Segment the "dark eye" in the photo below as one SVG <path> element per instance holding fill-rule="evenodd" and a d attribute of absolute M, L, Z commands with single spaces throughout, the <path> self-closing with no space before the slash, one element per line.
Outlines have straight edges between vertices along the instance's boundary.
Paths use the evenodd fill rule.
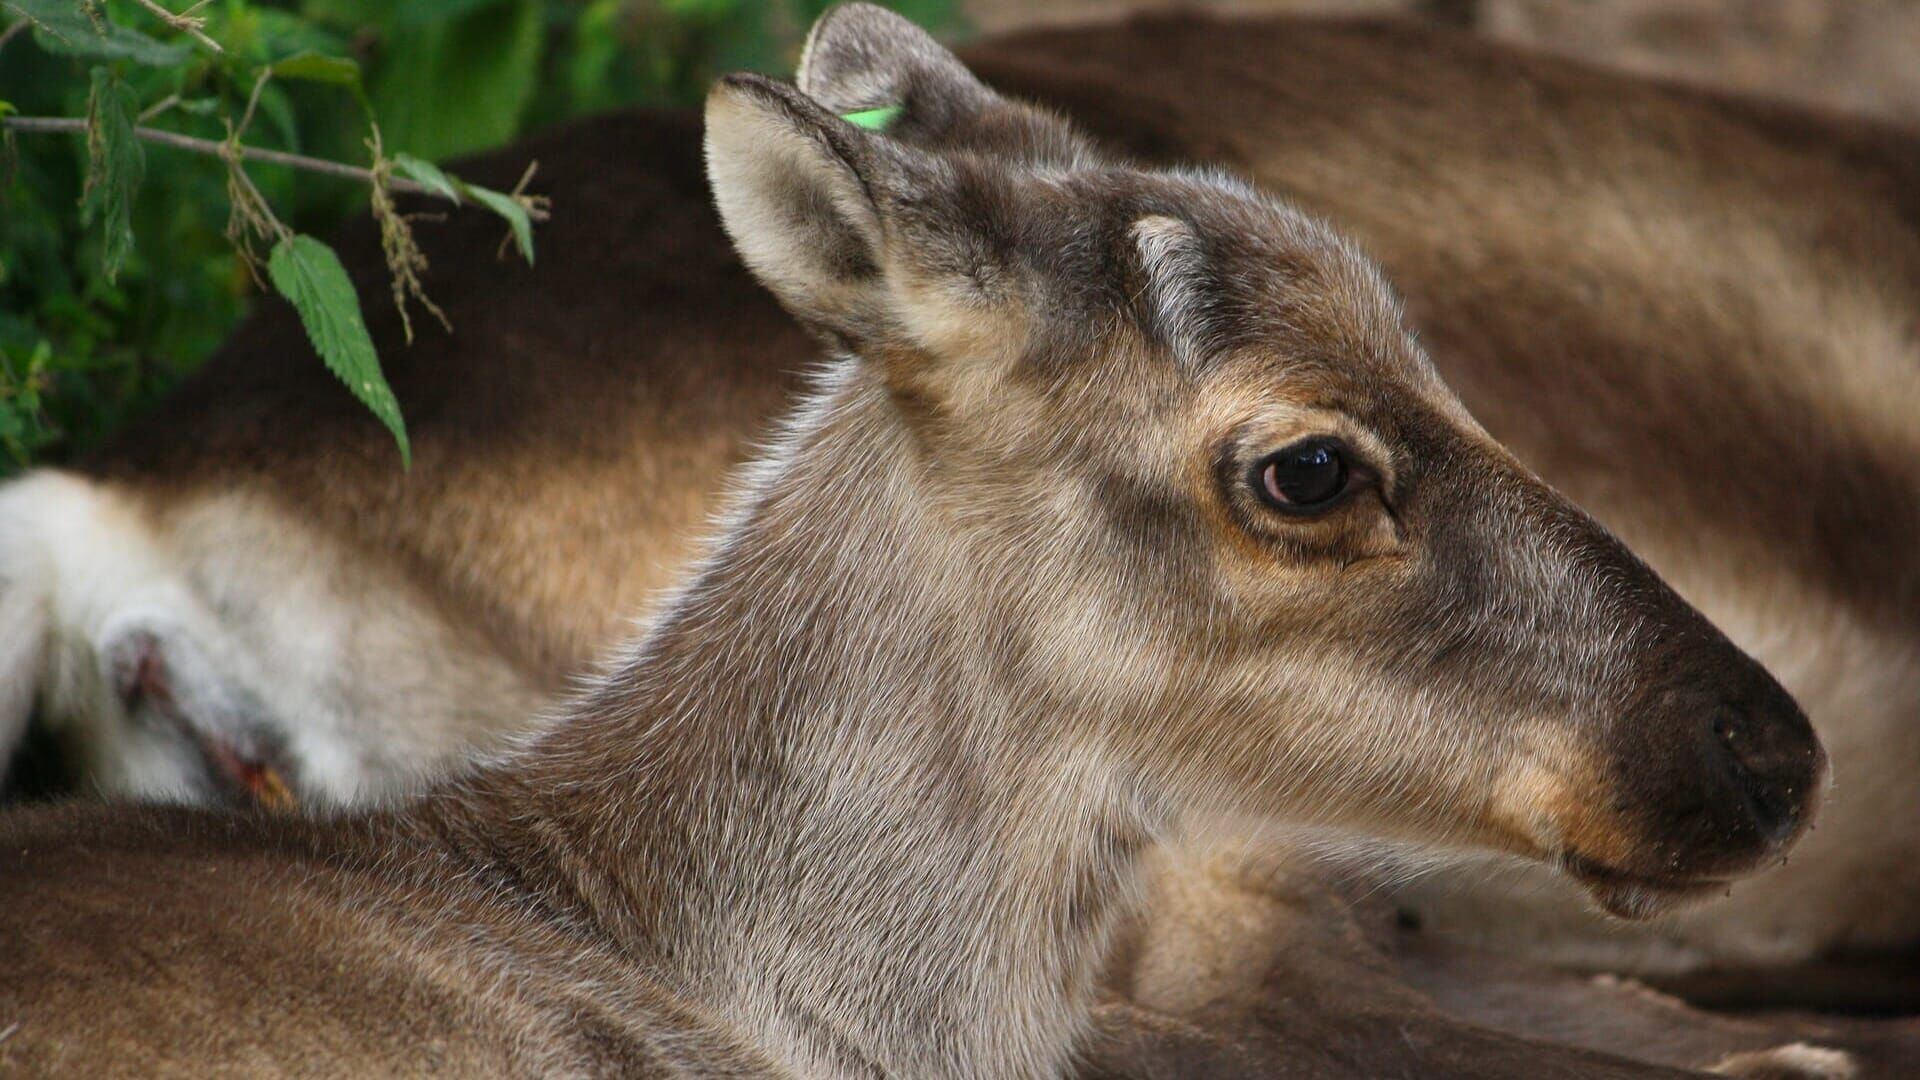
<path fill-rule="evenodd" d="M 1301 441 L 1269 456 L 1256 465 L 1254 487 L 1270 506 L 1288 512 L 1321 510 L 1336 500 L 1348 489 L 1350 472 L 1345 449 L 1336 439 L 1318 438 Z"/>

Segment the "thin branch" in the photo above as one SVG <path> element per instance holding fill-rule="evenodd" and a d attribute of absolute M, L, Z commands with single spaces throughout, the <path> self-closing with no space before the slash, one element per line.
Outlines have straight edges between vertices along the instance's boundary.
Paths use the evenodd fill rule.
<path fill-rule="evenodd" d="M 537 172 L 539 162 L 535 159 L 530 161 L 509 195 L 517 200 L 527 198 L 524 194 L 525 190 Z"/>
<path fill-rule="evenodd" d="M 189 35 L 216 54 L 224 54 L 224 49 L 215 41 L 203 32 L 206 19 L 192 14 L 204 5 L 204 0 L 183 13 L 175 13 L 152 0 L 135 0 L 138 4 L 175 30 Z"/>
<path fill-rule="evenodd" d="M 537 171 L 538 160 L 531 160 L 508 196 L 524 209 L 532 220 L 543 221 L 547 219 L 549 199 L 544 196 L 524 194 L 525 190 Z M 505 259 L 509 243 L 515 239 L 513 233 L 509 231 L 502 238 L 496 252 L 496 260 Z"/>
<path fill-rule="evenodd" d="M 232 151 L 239 159 L 279 165 L 371 184 L 373 173 L 365 168 L 287 152 L 235 145 Z M 134 135 L 145 141 L 215 157 L 226 157 L 226 143 L 147 127 L 134 127 Z M 0 128 L 31 133 L 62 133 L 85 134 L 87 122 L 81 118 L 9 116 L 0 119 Z M 404 178 L 394 178 L 389 181 L 392 190 L 441 198 L 432 188 Z M 544 213 L 536 220 L 544 220 Z"/>
<path fill-rule="evenodd" d="M 162 114 L 181 103 L 181 95 L 173 93 L 141 112 L 136 119 L 136 123 L 144 123 Z"/>
<path fill-rule="evenodd" d="M 0 31 L 0 48 L 2 48 L 16 36 L 28 29 L 33 23 L 31 19 L 21 18 Z"/>
<path fill-rule="evenodd" d="M 272 67 L 263 67 L 256 79 L 239 125 L 232 130 L 228 141 L 236 144 L 250 126 L 263 91 L 272 75 Z"/>

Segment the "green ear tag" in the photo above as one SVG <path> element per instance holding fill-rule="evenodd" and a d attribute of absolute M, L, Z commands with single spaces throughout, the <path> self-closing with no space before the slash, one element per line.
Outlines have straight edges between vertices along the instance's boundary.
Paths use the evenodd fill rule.
<path fill-rule="evenodd" d="M 884 131 L 903 110 L 903 106 L 896 104 L 841 115 L 841 119 L 857 127 L 875 131 Z"/>

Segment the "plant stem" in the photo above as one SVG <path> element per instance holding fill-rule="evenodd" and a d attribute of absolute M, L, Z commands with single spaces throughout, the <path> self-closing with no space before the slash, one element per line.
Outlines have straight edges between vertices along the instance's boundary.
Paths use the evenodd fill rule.
<path fill-rule="evenodd" d="M 287 152 L 235 145 L 234 152 L 241 160 L 269 163 L 369 183 L 373 182 L 373 173 L 365 168 Z M 215 157 L 224 157 L 226 143 L 147 127 L 134 127 L 134 135 L 145 141 Z M 85 133 L 87 124 L 83 118 L 8 116 L 0 119 L 0 128 L 32 133 Z M 393 178 L 388 182 L 395 191 L 441 197 L 424 185 L 402 178 Z"/>
<path fill-rule="evenodd" d="M 192 12 L 204 6 L 205 0 L 183 13 L 175 13 L 152 0 L 136 0 L 136 2 L 173 29 L 189 35 L 216 54 L 224 53 L 223 47 L 203 32 L 204 18 L 194 16 Z"/>
<path fill-rule="evenodd" d="M 182 102 L 179 94 L 175 93 L 168 96 L 145 110 L 136 118 L 136 123 L 148 121 L 164 113 Z"/>
<path fill-rule="evenodd" d="M 238 128 L 230 129 L 229 140 L 238 146 L 238 140 L 245 134 L 253 118 L 262 93 L 272 74 L 271 67 L 262 68 L 255 82 Z"/>
<path fill-rule="evenodd" d="M 251 208 L 250 213 L 264 220 L 265 224 L 273 230 L 277 241 L 291 240 L 293 232 L 273 214 L 270 206 L 236 158 L 230 168 L 230 175 L 245 190 L 245 197 L 250 200 Z M 233 196 L 237 199 L 242 197 L 237 193 Z"/>

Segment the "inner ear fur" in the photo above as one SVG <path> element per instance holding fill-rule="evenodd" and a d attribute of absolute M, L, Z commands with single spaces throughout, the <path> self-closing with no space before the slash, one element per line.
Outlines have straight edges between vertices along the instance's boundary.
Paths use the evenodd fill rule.
<path fill-rule="evenodd" d="M 751 271 L 798 317 L 819 329 L 855 339 L 873 336 L 888 319 L 882 264 L 886 248 L 880 193 L 895 180 L 896 158 L 859 129 L 842 122 L 795 89 L 761 76 L 736 75 L 723 78 L 711 93 L 706 106 L 706 156 L 710 182 L 723 225 Z"/>
<path fill-rule="evenodd" d="M 981 193 L 1006 181 L 999 162 L 973 159 L 965 168 L 846 123 L 792 87 L 758 76 L 730 76 L 719 83 L 708 99 L 706 149 L 710 179 L 722 222 L 749 268 L 795 315 L 836 347 L 874 358 L 883 354 L 978 358 L 1008 353 L 1020 340 L 1019 292 L 1005 272 L 1002 247 L 991 239 L 1006 230 L 1005 214 L 982 211 L 995 200 Z"/>

